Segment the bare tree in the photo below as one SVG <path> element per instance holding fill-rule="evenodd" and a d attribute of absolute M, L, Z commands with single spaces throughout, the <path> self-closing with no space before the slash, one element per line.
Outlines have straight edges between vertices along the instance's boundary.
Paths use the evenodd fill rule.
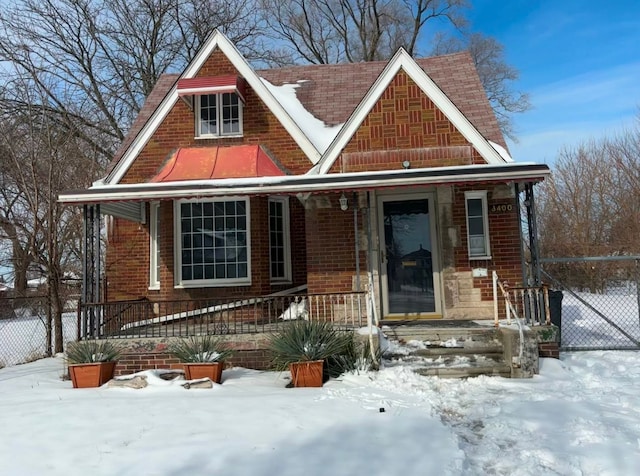
<path fill-rule="evenodd" d="M 544 257 L 591 256 L 622 256 L 640 253 L 640 206 L 640 127 L 627 130 L 616 136 L 584 143 L 574 148 L 563 149 L 556 160 L 552 176 L 541 185 L 538 203 L 538 212 L 541 252 Z M 603 271 L 585 265 L 580 273 L 563 270 L 561 265 L 555 265 L 554 272 L 574 285 L 597 291 L 603 288 L 603 279 L 621 273 L 619 267 Z"/>
<path fill-rule="evenodd" d="M 465 23 L 462 11 L 467 4 L 466 0 L 294 0 L 287 2 L 276 0 L 262 0 L 261 4 L 265 14 L 265 20 L 275 41 L 283 43 L 290 53 L 288 59 L 294 62 L 302 61 L 317 64 L 382 60 L 390 58 L 401 45 L 411 54 L 417 54 L 418 41 L 424 33 L 427 26 L 440 19 L 446 24 L 461 28 Z"/>
<path fill-rule="evenodd" d="M 477 33 L 461 36 L 438 35 L 431 54 L 444 54 L 468 50 L 473 59 L 485 91 L 496 115 L 502 132 L 512 140 L 517 140 L 513 124 L 512 114 L 525 112 L 531 108 L 529 98 L 527 94 L 513 89 L 513 84 L 519 77 L 518 71 L 506 63 L 502 46 L 496 39 Z"/>
<path fill-rule="evenodd" d="M 0 198 L 0 227 L 13 245 L 13 263 L 18 291 L 26 289 L 26 272 L 36 270 L 46 278 L 48 343 L 55 342 L 52 352 L 61 352 L 63 343 L 62 326 L 62 313 L 66 296 L 63 287 L 64 275 L 71 271 L 79 271 L 79 248 L 82 232 L 82 220 L 77 210 L 62 206 L 57 201 L 58 194 L 73 184 L 82 187 L 88 186 L 95 177 L 99 168 L 99 161 L 86 150 L 86 144 L 80 137 L 72 135 L 56 121 L 52 120 L 49 109 L 42 106 L 46 92 L 42 91 L 39 97 L 33 96 L 40 91 L 32 89 L 27 77 L 22 84 L 15 80 L 13 93 L 28 106 L 16 111 L 13 115 L 0 115 L 0 148 L 2 155 L 0 170 L 0 180 L 3 186 Z"/>
<path fill-rule="evenodd" d="M 256 30 L 257 20 L 248 0 L 229 2 L 218 0 L 199 1 L 191 0 L 21 0 L 0 12 L 0 60 L 5 62 L 9 79 L 29 79 L 30 87 L 43 92 L 41 106 L 52 121 L 87 143 L 88 147 L 101 155 L 103 161 L 109 160 L 144 101 L 161 75 L 169 70 L 180 71 L 195 53 L 203 40 L 213 29 L 220 28 L 239 44 L 247 43 Z M 29 105 L 8 94 L 3 103 L 6 112 L 12 113 Z"/>
<path fill-rule="evenodd" d="M 505 135 L 516 140 L 511 114 L 524 112 L 530 108 L 528 95 L 513 89 L 513 83 L 519 78 L 517 70 L 505 62 L 502 45 L 494 39 L 477 33 L 465 34 L 466 20 L 463 13 L 469 2 L 463 0 L 294 0 L 287 2 L 276 0 L 261 0 L 266 23 L 270 28 L 272 40 L 286 48 L 272 61 L 277 64 L 304 62 L 320 64 L 382 60 L 388 59 L 402 46 L 413 56 L 419 56 L 424 53 L 443 54 L 467 50 L 471 53 L 489 100 L 497 116 L 500 127 Z M 420 50 L 420 44 L 432 45 L 432 49 Z"/>

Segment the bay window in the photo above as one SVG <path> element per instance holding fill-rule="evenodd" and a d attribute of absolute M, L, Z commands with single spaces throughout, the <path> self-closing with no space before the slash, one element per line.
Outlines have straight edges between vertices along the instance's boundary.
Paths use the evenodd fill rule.
<path fill-rule="evenodd" d="M 185 287 L 230 285 L 247 285 L 251 283 L 250 260 L 250 251 L 249 202 L 247 198 L 228 197 L 211 201 L 195 200 L 184 200 L 176 202 L 176 235 L 177 239 L 176 254 L 176 285 Z"/>

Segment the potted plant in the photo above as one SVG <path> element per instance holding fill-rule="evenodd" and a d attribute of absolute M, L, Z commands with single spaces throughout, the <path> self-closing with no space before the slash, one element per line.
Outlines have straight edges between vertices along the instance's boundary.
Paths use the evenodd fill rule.
<path fill-rule="evenodd" d="M 187 339 L 182 339 L 172 342 L 168 347 L 168 351 L 184 363 L 185 377 L 188 380 L 204 378 L 210 378 L 213 382 L 220 383 L 225 360 L 231 356 L 233 352 L 222 338 L 208 335 L 203 336 L 193 336 Z"/>
<path fill-rule="evenodd" d="M 324 360 L 332 356 L 343 354 L 351 339 L 350 334 L 336 330 L 329 322 L 307 321 L 293 321 L 280 331 L 272 335 L 269 340 L 269 348 L 272 352 L 273 364 L 277 370 L 284 370 L 289 369 L 291 373 L 291 380 L 294 387 L 321 387 L 323 383 Z"/>
<path fill-rule="evenodd" d="M 66 360 L 68 364 L 70 377 L 74 388 L 89 388 L 101 386 L 113 378 L 115 367 L 121 353 L 121 348 L 110 341 L 83 340 L 68 344 L 66 352 Z"/>

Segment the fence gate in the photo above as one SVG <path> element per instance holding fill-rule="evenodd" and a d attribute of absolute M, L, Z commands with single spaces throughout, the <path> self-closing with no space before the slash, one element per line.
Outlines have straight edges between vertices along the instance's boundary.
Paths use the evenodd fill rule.
<path fill-rule="evenodd" d="M 559 292 L 550 292 L 550 306 L 552 313 L 552 320 L 557 325 L 560 320 L 562 350 L 640 350 L 640 256 L 616 256 L 612 257 L 551 258 L 541 259 L 543 279 L 549 282 L 551 289 Z"/>

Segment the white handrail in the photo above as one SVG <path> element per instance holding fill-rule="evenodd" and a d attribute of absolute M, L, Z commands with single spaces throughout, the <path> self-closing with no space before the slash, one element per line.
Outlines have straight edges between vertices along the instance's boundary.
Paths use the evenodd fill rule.
<path fill-rule="evenodd" d="M 492 271 L 493 289 L 494 316 L 494 323 L 495 327 L 499 327 L 499 320 L 498 299 L 497 288 L 498 276 L 496 270 Z"/>
<path fill-rule="evenodd" d="M 511 302 L 510 295 L 499 280 L 496 272 L 493 270 L 494 281 L 499 287 L 502 292 L 505 302 L 506 311 L 507 319 L 507 323 L 510 324 L 510 317 L 512 312 L 518 327 L 520 340 L 518 361 L 516 365 L 520 366 L 522 361 L 524 350 L 524 332 L 522 324 L 517 312 L 513 306 Z"/>

